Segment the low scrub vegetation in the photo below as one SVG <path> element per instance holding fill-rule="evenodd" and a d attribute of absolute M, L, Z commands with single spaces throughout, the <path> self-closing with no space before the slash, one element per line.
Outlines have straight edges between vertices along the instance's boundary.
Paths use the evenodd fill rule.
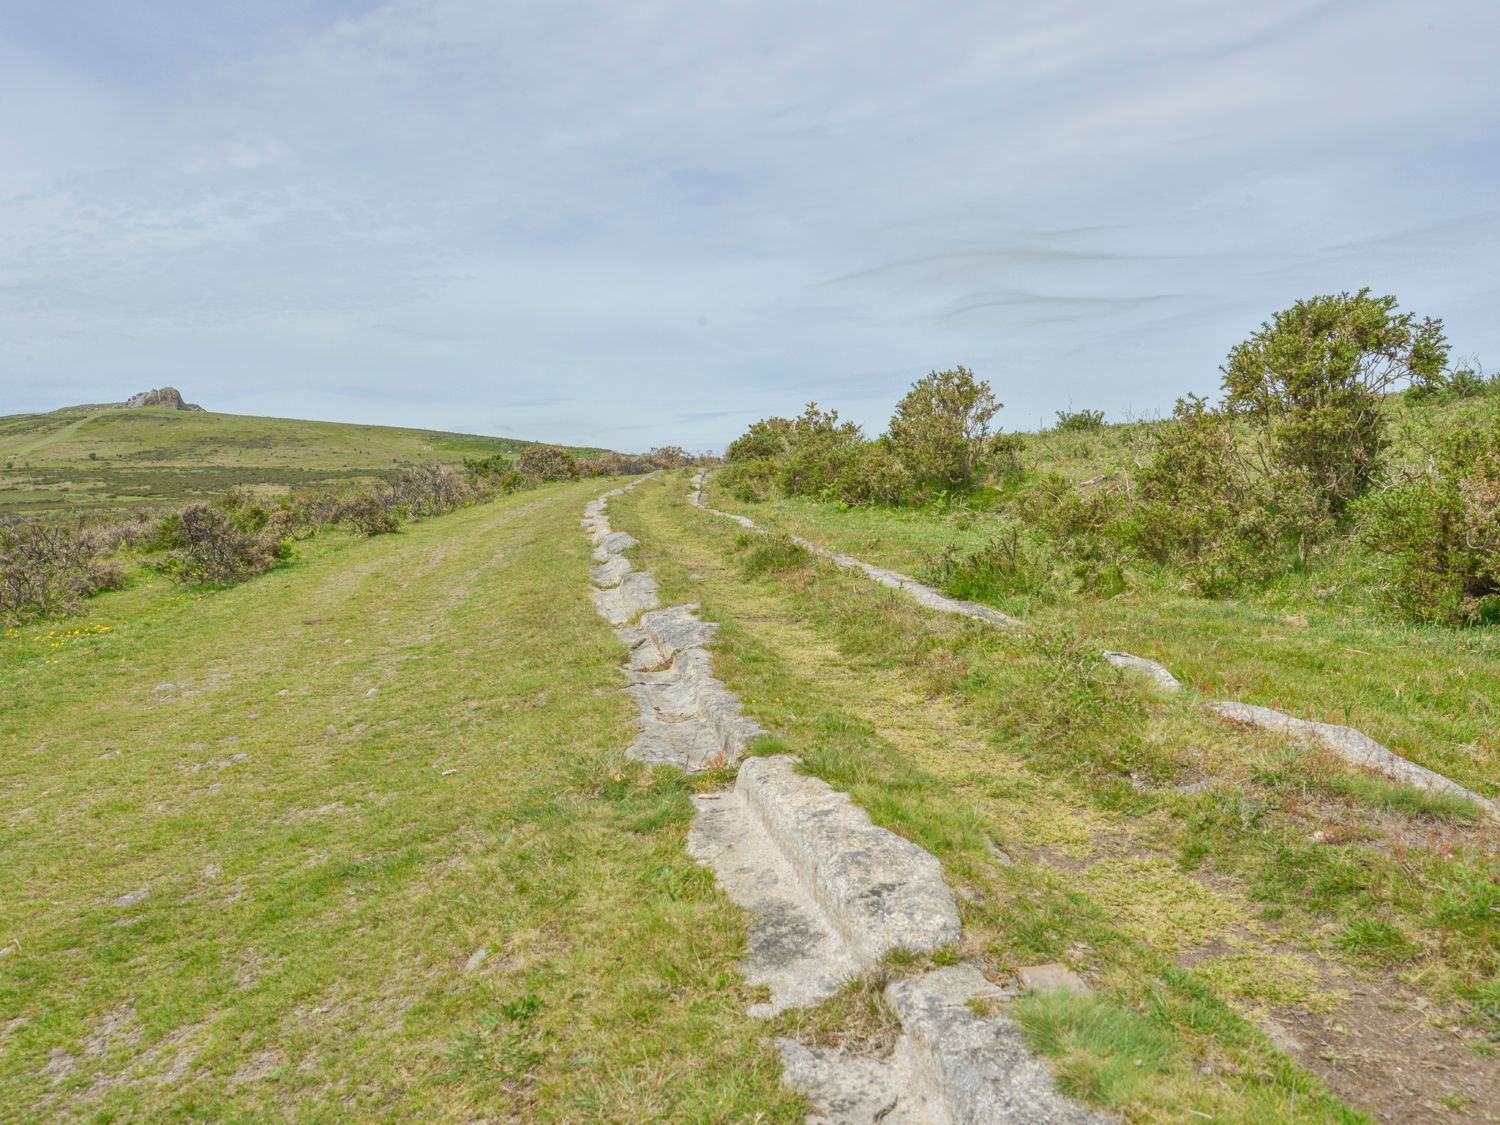
<path fill-rule="evenodd" d="M 125 577 L 122 565 L 103 558 L 100 537 L 76 528 L 16 522 L 0 526 L 0 619 L 11 624 L 76 612 L 85 598 L 102 590 L 117 588 Z"/>
<path fill-rule="evenodd" d="M 138 562 L 187 586 L 226 586 L 266 572 L 293 556 L 295 542 L 336 528 L 364 536 L 396 533 L 407 523 L 441 515 L 489 498 L 576 477 L 644 472 L 691 462 L 679 447 L 666 447 L 638 457 L 611 453 L 581 462 L 562 446 L 532 446 L 513 457 L 503 453 L 465 462 L 462 472 L 440 462 L 402 465 L 391 478 L 356 491 L 298 490 L 273 496 L 236 486 L 207 501 L 195 501 L 164 513 L 135 515 L 121 522 L 71 523 L 13 520 L 0 526 L 0 621 L 11 625 L 79 612 L 88 596 L 123 585 L 130 565 Z"/>
<path fill-rule="evenodd" d="M 1226 356 L 1220 402 L 1191 394 L 1180 399 L 1170 420 L 1107 427 L 1100 409 L 1059 410 L 1053 430 L 1029 439 L 992 430 L 1000 405 L 990 385 L 963 366 L 925 376 L 898 402 L 887 432 L 874 439 L 834 412 L 810 403 L 799 417 L 760 420 L 729 446 L 718 481 L 734 498 L 752 502 L 783 496 L 832 502 L 846 508 L 875 506 L 998 515 L 1006 528 L 991 544 L 935 552 L 926 575 L 958 596 L 1049 598 L 1070 590 L 1112 598 L 1140 579 L 1164 583 L 1204 597 L 1230 597 L 1330 567 L 1360 568 L 1366 594 L 1403 620 L 1461 625 L 1500 619 L 1500 381 L 1485 377 L 1476 362 L 1452 371 L 1442 321 L 1399 310 L 1395 298 L 1362 291 L 1304 299 L 1274 316 Z M 1068 462 L 1105 460 L 1106 471 L 1081 481 L 1064 470 Z M 1028 440 L 1048 445 L 1028 456 Z"/>

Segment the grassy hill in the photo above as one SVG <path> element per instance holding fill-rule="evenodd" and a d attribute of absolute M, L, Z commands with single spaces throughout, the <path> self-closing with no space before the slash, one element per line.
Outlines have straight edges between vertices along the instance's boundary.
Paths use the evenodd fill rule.
<path fill-rule="evenodd" d="M 234 485 L 273 488 L 339 485 L 391 476 L 402 462 L 437 460 L 455 465 L 466 458 L 518 452 L 534 442 L 419 429 L 246 416 L 155 407 L 127 410 L 104 407 L 76 407 L 48 413 L 0 417 L 0 512 L 82 511 L 177 503 L 218 493 Z M 578 448 L 574 452 L 585 457 L 601 450 Z"/>

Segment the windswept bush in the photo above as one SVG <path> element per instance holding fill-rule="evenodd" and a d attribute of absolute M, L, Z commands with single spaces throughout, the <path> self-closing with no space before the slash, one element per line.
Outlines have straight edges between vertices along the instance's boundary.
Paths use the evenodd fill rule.
<path fill-rule="evenodd" d="M 394 502 L 414 518 L 423 518 L 447 513 L 471 501 L 475 495 L 475 490 L 463 476 L 443 464 L 431 463 L 405 465 L 390 489 Z"/>
<path fill-rule="evenodd" d="M 382 534 L 391 534 L 399 530 L 402 522 L 399 508 L 393 502 L 393 493 L 383 490 L 376 493 L 360 493 L 344 498 L 339 504 L 330 521 L 346 525 L 352 530 L 369 537 Z"/>
<path fill-rule="evenodd" d="M 1441 321 L 1397 312 L 1394 296 L 1376 297 L 1366 288 L 1355 294 L 1313 297 L 1277 314 L 1256 333 L 1231 351 L 1223 369 L 1227 409 L 1244 415 L 1263 429 L 1274 462 L 1281 470 L 1303 475 L 1326 510 L 1335 513 L 1364 492 L 1377 477 L 1386 440 L 1386 416 L 1381 399 L 1385 393 L 1402 382 L 1422 384 L 1439 378 L 1449 351 Z"/>
<path fill-rule="evenodd" d="M 73 528 L 24 522 L 0 525 L 0 618 L 11 625 L 79 611 L 83 599 L 105 589 L 117 589 L 123 582 L 124 572 L 120 564 L 101 558 L 97 543 Z"/>
<path fill-rule="evenodd" d="M 237 582 L 268 570 L 289 555 L 291 545 L 267 529 L 250 530 L 230 514 L 212 505 L 200 502 L 188 505 L 163 521 L 159 538 L 173 545 L 159 569 L 186 584 L 227 584 Z"/>
<path fill-rule="evenodd" d="M 524 476 L 537 482 L 545 482 L 577 479 L 579 474 L 576 460 L 570 451 L 559 445 L 537 445 L 525 449 L 516 460 L 515 468 Z"/>

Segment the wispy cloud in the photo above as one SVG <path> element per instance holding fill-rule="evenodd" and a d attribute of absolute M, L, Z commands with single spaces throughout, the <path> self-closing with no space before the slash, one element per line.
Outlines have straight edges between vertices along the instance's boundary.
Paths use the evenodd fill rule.
<path fill-rule="evenodd" d="M 764 3 L 494 4 L 484 0 L 280 0 L 230 7 L 179 0 L 10 6 L 0 10 L 0 105 L 27 110 L 0 114 L 0 412 L 120 397 L 142 385 L 175 382 L 209 407 L 469 428 L 583 442 L 720 446 L 748 419 L 817 399 L 878 430 L 903 386 L 929 369 L 964 361 L 995 382 L 1013 425 L 1071 402 L 1117 412 L 1165 408 L 1181 391 L 1212 389 L 1224 351 L 1274 309 L 1306 293 L 1371 284 L 1447 321 L 1462 351 L 1496 352 L 1500 79 L 1489 54 L 1500 33 L 1500 7 L 1483 0 L 1199 4 L 1196 0 L 963 2 L 918 6 Z"/>

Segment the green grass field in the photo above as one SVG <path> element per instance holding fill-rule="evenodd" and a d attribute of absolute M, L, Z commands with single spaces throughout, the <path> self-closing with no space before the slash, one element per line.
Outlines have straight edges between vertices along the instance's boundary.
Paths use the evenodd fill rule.
<path fill-rule="evenodd" d="M 41 414 L 0 417 L 0 514 L 117 509 L 141 505 L 176 504 L 213 495 L 239 485 L 280 491 L 292 487 L 337 487 L 392 476 L 402 462 L 437 461 L 456 465 L 466 458 L 518 452 L 533 443 L 519 440 L 413 429 L 183 411 L 166 408 L 133 409 L 77 408 Z M 579 448 L 573 452 L 585 457 L 602 450 Z"/>
<path fill-rule="evenodd" d="M 298 562 L 234 588 L 201 596 L 140 574 L 131 589 L 93 599 L 87 619 L 13 631 L 0 645 L 0 1119 L 19 1120 L 751 1120 L 796 1120 L 797 1099 L 781 1089 L 774 1052 L 743 1012 L 750 1000 L 735 971 L 744 924 L 682 848 L 691 811 L 685 777 L 649 773 L 625 760 L 634 708 L 618 689 L 619 645 L 588 599 L 589 548 L 577 525 L 583 501 L 609 485 L 590 482 L 521 494 L 370 540 L 309 540 Z"/>

